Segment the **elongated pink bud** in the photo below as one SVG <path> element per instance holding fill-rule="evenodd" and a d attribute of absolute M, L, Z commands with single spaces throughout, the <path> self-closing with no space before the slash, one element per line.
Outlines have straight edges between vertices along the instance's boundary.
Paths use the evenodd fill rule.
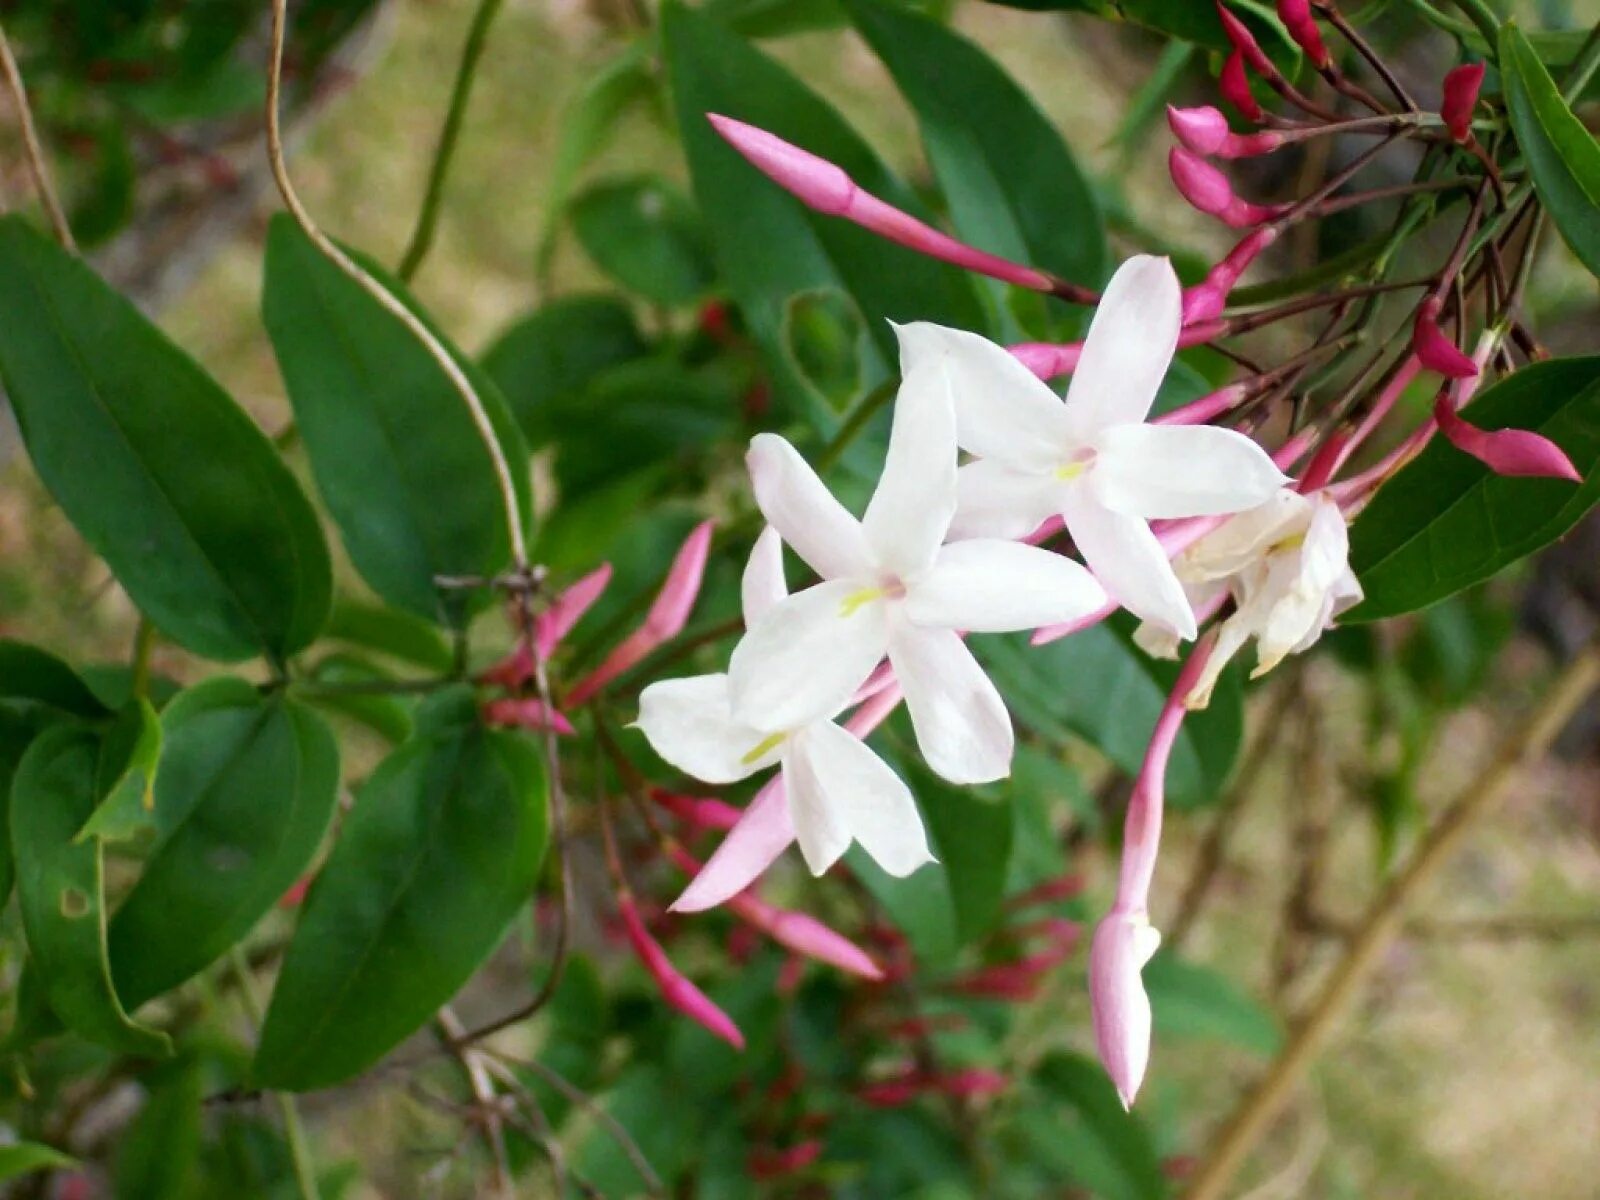
<path fill-rule="evenodd" d="M 1442 300 L 1436 296 L 1429 296 L 1420 306 L 1413 333 L 1413 351 L 1423 367 L 1451 379 L 1469 378 L 1478 374 L 1478 368 L 1471 358 L 1457 347 L 1442 331 L 1438 322 L 1438 316 L 1442 308 Z"/>
<path fill-rule="evenodd" d="M 1232 132 L 1224 115 L 1214 107 L 1179 108 L 1168 106 L 1168 123 L 1174 135 L 1183 147 L 1197 154 L 1230 159 L 1253 157 L 1272 152 L 1286 143 L 1282 133 L 1267 131 L 1243 135 Z"/>
<path fill-rule="evenodd" d="M 678 971 L 644 925 L 632 896 L 624 891 L 618 898 L 619 910 L 627 939 L 668 1005 L 739 1050 L 744 1050 L 744 1037 L 731 1019 L 695 985 Z"/>
<path fill-rule="evenodd" d="M 1142 970 L 1159 946 L 1160 939 L 1143 912 L 1125 912 L 1118 906 L 1097 927 L 1091 947 L 1089 973 L 1093 1024 L 1098 1054 L 1125 1108 L 1131 1108 L 1148 1066 L 1151 1035 L 1151 1007 L 1142 982 Z"/>
<path fill-rule="evenodd" d="M 880 236 L 935 259 L 1034 290 L 1058 292 L 1058 282 L 1045 273 L 965 245 L 862 190 L 843 169 L 760 128 L 719 114 L 706 114 L 718 133 L 764 174 L 813 210 L 851 221 Z"/>
<path fill-rule="evenodd" d="M 1285 205 L 1266 206 L 1250 203 L 1235 195 L 1226 176 L 1222 171 L 1193 152 L 1180 146 L 1169 151 L 1169 168 L 1173 182 L 1184 199 L 1199 210 L 1220 219 L 1233 228 L 1249 228 L 1260 225 L 1282 214 L 1286 209 Z"/>
<path fill-rule="evenodd" d="M 1241 54 L 1253 69 L 1265 77 L 1272 78 L 1279 74 L 1275 66 L 1261 48 L 1248 27 L 1225 6 L 1221 0 L 1216 0 L 1215 6 L 1226 36 L 1237 52 Z"/>
<path fill-rule="evenodd" d="M 714 522 L 706 520 L 694 528 L 681 547 L 658 594 L 640 627 L 618 644 L 597 668 L 574 686 L 566 700 L 568 707 L 580 707 L 607 683 L 634 666 L 658 646 L 681 632 L 697 598 L 703 578 Z"/>
<path fill-rule="evenodd" d="M 524 698 L 505 698 L 492 700 L 483 705 L 484 720 L 490 725 L 522 728 L 541 731 L 548 729 L 565 736 L 572 736 L 576 731 L 566 716 L 558 710 L 545 705 L 538 697 Z"/>
<path fill-rule="evenodd" d="M 1471 121 L 1485 73 L 1485 66 L 1481 62 L 1458 66 L 1447 73 L 1444 79 L 1440 114 L 1453 140 L 1465 146 L 1472 138 Z"/>
<path fill-rule="evenodd" d="M 692 797 L 669 792 L 658 788 L 651 788 L 650 795 L 653 800 L 681 820 L 697 829 L 726 831 L 732 829 L 743 815 L 742 811 L 723 801 L 713 798 Z"/>
<path fill-rule="evenodd" d="M 1243 54 L 1236 48 L 1225 61 L 1218 78 L 1219 89 L 1224 99 L 1247 120 L 1260 123 L 1265 114 L 1255 98 L 1250 85 Z"/>
<path fill-rule="evenodd" d="M 1240 278 L 1259 254 L 1276 241 L 1278 234 L 1276 228 L 1265 226 L 1254 231 L 1241 240 L 1224 258 L 1215 265 L 1200 284 L 1185 289 L 1183 299 L 1183 317 L 1186 326 L 1214 320 L 1224 311 L 1231 293 Z"/>
<path fill-rule="evenodd" d="M 540 656 L 547 659 L 604 592 L 612 577 L 611 563 L 603 563 L 598 568 L 578 580 L 561 593 L 547 609 L 535 618 L 536 642 Z"/>
<path fill-rule="evenodd" d="M 1331 65 L 1331 57 L 1324 43 L 1314 17 L 1309 0 L 1277 0 L 1277 14 L 1291 37 L 1300 47 L 1318 70 L 1324 70 Z"/>
<path fill-rule="evenodd" d="M 1535 432 L 1517 429 L 1483 430 L 1463 420 L 1457 413 L 1450 399 L 1442 396 L 1435 405 L 1434 415 L 1440 431 L 1454 446 L 1482 462 L 1497 474 L 1505 476 L 1558 478 L 1581 484 L 1583 479 L 1568 455 L 1551 440 Z"/>

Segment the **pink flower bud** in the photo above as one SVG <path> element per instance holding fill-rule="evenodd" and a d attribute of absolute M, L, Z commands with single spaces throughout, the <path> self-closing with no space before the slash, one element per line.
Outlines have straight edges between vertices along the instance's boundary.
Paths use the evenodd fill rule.
<path fill-rule="evenodd" d="M 1517 429 L 1483 430 L 1463 420 L 1456 412 L 1450 398 L 1442 395 L 1435 406 L 1434 414 L 1440 430 L 1452 445 L 1482 462 L 1497 474 L 1504 476 L 1560 478 L 1579 484 L 1584 480 L 1567 454 L 1551 440 L 1535 432 Z"/>
<path fill-rule="evenodd" d="M 912 1073 L 901 1078 L 863 1085 L 855 1091 L 858 1098 L 872 1107 L 885 1108 L 902 1107 L 912 1102 L 923 1090 L 922 1082 Z"/>
<path fill-rule="evenodd" d="M 1169 105 L 1167 110 L 1169 126 L 1180 144 L 1196 154 L 1232 159 L 1251 157 L 1271 152 L 1285 143 L 1283 135 L 1276 132 L 1263 132 L 1241 136 L 1232 132 L 1224 115 L 1214 107 L 1179 108 Z"/>
<path fill-rule="evenodd" d="M 754 166 L 809 207 L 828 215 L 838 216 L 921 254 L 1033 290 L 1054 291 L 1058 282 L 1045 273 L 967 246 L 863 191 L 840 167 L 789 143 L 767 131 L 719 114 L 706 114 L 718 133 Z"/>
<path fill-rule="evenodd" d="M 1471 122 L 1485 72 L 1485 66 L 1481 62 L 1458 66 L 1447 73 L 1444 79 L 1440 114 L 1453 140 L 1464 145 L 1472 139 Z"/>
<path fill-rule="evenodd" d="M 1186 326 L 1213 320 L 1224 311 L 1229 296 L 1240 278 L 1257 256 L 1277 239 L 1278 234 L 1275 228 L 1268 226 L 1257 229 L 1243 239 L 1220 261 L 1216 264 L 1201 283 L 1184 291 L 1183 316 Z"/>
<path fill-rule="evenodd" d="M 1438 316 L 1442 308 L 1442 300 L 1436 296 L 1429 296 L 1420 306 L 1413 333 L 1413 351 L 1423 367 L 1451 379 L 1469 378 L 1478 375 L 1478 368 L 1471 358 L 1457 347 L 1442 331 L 1438 322 Z"/>
<path fill-rule="evenodd" d="M 1269 79 L 1278 75 L 1277 69 L 1262 49 L 1246 25 L 1227 8 L 1220 0 L 1216 0 L 1216 9 L 1226 36 L 1237 52 L 1241 54 L 1253 69 Z"/>
<path fill-rule="evenodd" d="M 1219 89 L 1224 99 L 1246 119 L 1253 122 L 1260 122 L 1265 116 L 1251 89 L 1242 53 L 1236 49 L 1226 59 L 1219 75 Z"/>
<path fill-rule="evenodd" d="M 1073 371 L 1082 355 L 1083 345 L 1082 341 L 1062 344 L 1040 343 L 1020 343 L 1009 346 L 1007 351 L 1032 373 L 1043 380 Z"/>
<path fill-rule="evenodd" d="M 1277 0 L 1277 14 L 1291 37 L 1300 47 L 1318 70 L 1324 70 L 1331 65 L 1331 57 L 1323 41 L 1308 0 Z"/>
<path fill-rule="evenodd" d="M 536 644 L 540 658 L 548 659 L 559 644 L 604 592 L 612 576 L 612 567 L 610 563 L 603 564 L 574 583 L 561 593 L 547 609 L 535 618 Z"/>
<path fill-rule="evenodd" d="M 563 736 L 573 736 L 576 731 L 566 716 L 558 710 L 545 705 L 539 698 L 504 698 L 490 701 L 483 705 L 484 720 L 491 725 L 522 728 L 539 731 L 550 729 Z"/>
<path fill-rule="evenodd" d="M 663 950 L 646 929 L 631 895 L 624 892 L 617 899 L 626 938 L 668 1005 L 739 1050 L 743 1050 L 745 1043 L 742 1033 L 727 1015 L 674 967 Z"/>
<path fill-rule="evenodd" d="M 1225 173 L 1187 148 L 1175 147 L 1169 153 L 1169 169 L 1174 183 L 1181 195 L 1196 209 L 1220 219 L 1233 228 L 1248 228 L 1260 225 L 1282 214 L 1286 206 L 1261 206 L 1246 201 L 1235 195 Z"/>
<path fill-rule="evenodd" d="M 812 1164 L 821 1156 L 824 1147 L 822 1141 L 814 1138 L 780 1150 L 752 1150 L 746 1160 L 747 1171 L 753 1181 L 764 1182 L 796 1174 Z"/>
<path fill-rule="evenodd" d="M 573 687 L 565 702 L 568 707 L 579 707 L 611 680 L 633 667 L 659 645 L 677 635 L 686 623 L 699 592 L 707 559 L 714 522 L 706 520 L 694 528 L 681 547 L 658 594 L 640 627 L 620 643 L 597 668 Z"/>
<path fill-rule="evenodd" d="M 1142 1082 L 1149 1060 L 1151 1032 L 1151 1007 L 1142 982 L 1142 969 L 1158 948 L 1160 938 L 1142 911 L 1129 912 L 1117 907 L 1099 924 L 1092 941 L 1089 972 L 1093 1023 L 1098 1054 L 1125 1107 L 1131 1107 Z"/>
<path fill-rule="evenodd" d="M 743 815 L 740 810 L 720 800 L 687 796 L 669 792 L 663 789 L 652 788 L 649 794 L 655 802 L 695 829 L 704 829 L 726 831 L 732 829 Z"/>

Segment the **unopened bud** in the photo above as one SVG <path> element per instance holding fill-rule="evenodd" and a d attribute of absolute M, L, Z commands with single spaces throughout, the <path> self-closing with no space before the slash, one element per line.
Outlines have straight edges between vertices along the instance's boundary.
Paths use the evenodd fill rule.
<path fill-rule="evenodd" d="M 1234 50 L 1225 61 L 1219 76 L 1219 89 L 1225 100 L 1249 121 L 1260 122 L 1265 116 L 1251 89 L 1243 55 L 1240 51 Z"/>
<path fill-rule="evenodd" d="M 1535 432 L 1518 429 L 1484 430 L 1465 421 L 1457 414 L 1448 396 L 1441 396 L 1435 407 L 1435 418 L 1441 432 L 1454 446 L 1482 462 L 1497 474 L 1504 476 L 1558 478 L 1581 484 L 1583 478 L 1567 454 L 1551 440 Z"/>
<path fill-rule="evenodd" d="M 1118 907 L 1102 920 L 1093 937 L 1089 969 L 1093 1023 L 1098 1054 L 1125 1107 L 1131 1107 L 1140 1087 L 1149 1061 L 1151 1033 L 1151 1006 L 1142 981 L 1142 970 L 1159 947 L 1160 937 L 1143 912 L 1131 913 Z"/>
<path fill-rule="evenodd" d="M 1423 367 L 1451 379 L 1469 378 L 1478 375 L 1478 366 L 1442 332 L 1438 322 L 1438 316 L 1442 308 L 1442 299 L 1430 295 L 1420 306 L 1413 332 L 1413 351 Z"/>
<path fill-rule="evenodd" d="M 1472 139 L 1471 122 L 1485 72 L 1485 66 L 1481 62 L 1458 66 L 1447 73 L 1444 79 L 1440 114 L 1453 140 L 1464 145 Z"/>
<path fill-rule="evenodd" d="M 1167 107 L 1169 127 L 1182 146 L 1196 154 L 1232 159 L 1251 157 L 1271 152 L 1284 144 L 1283 134 L 1269 131 L 1242 135 L 1232 132 L 1224 115 L 1213 106 L 1186 108 Z"/>
<path fill-rule="evenodd" d="M 1331 57 L 1323 41 L 1308 0 L 1277 0 L 1277 14 L 1291 37 L 1300 47 L 1318 70 L 1324 70 L 1331 65 Z"/>
<path fill-rule="evenodd" d="M 1201 212 L 1217 217 L 1233 228 L 1250 228 L 1274 219 L 1284 211 L 1283 206 L 1262 206 L 1245 201 L 1235 194 L 1225 174 L 1216 167 L 1188 149 L 1176 147 L 1169 152 L 1169 168 L 1174 184 L 1184 199 Z"/>

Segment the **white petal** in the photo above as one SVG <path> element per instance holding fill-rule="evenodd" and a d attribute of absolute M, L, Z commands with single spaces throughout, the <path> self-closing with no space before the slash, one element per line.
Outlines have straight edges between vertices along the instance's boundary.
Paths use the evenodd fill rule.
<path fill-rule="evenodd" d="M 1143 422 L 1147 415 L 1175 351 L 1182 322 L 1182 292 L 1176 276 L 1166 258 L 1136 256 L 1123 263 L 1109 283 L 1094 316 L 1067 393 L 1066 407 L 1073 430 L 1081 437 L 1120 424 Z"/>
<path fill-rule="evenodd" d="M 862 530 L 879 563 L 898 574 L 908 575 L 925 569 L 944 538 L 956 508 L 957 451 L 955 421 L 948 381 L 943 373 L 932 369 L 915 371 L 906 377 L 898 393 L 885 466 L 862 521 Z"/>
<path fill-rule="evenodd" d="M 905 612 L 912 622 L 920 626 L 984 632 L 1006 632 L 1077 620 L 1103 606 L 1108 598 L 1102 588 L 1080 563 L 1048 550 L 1011 541 L 978 539 L 951 543 L 941 549 L 930 572 L 908 586 Z"/>
<path fill-rule="evenodd" d="M 1222 623 L 1212 652 L 1183 702 L 1189 710 L 1201 710 L 1208 706 L 1212 693 L 1221 673 L 1253 633 L 1250 613 L 1236 612 Z"/>
<path fill-rule="evenodd" d="M 1123 425 L 1106 431 L 1095 440 L 1097 455 L 1088 477 L 1092 488 L 1105 507 L 1147 519 L 1176 518 L 1240 512 L 1261 505 L 1288 481 L 1256 443 L 1235 431 L 1208 426 Z"/>
<path fill-rule="evenodd" d="M 1020 470 L 993 459 L 979 459 L 963 465 L 957 473 L 958 507 L 947 536 L 952 540 L 980 537 L 1020 539 L 1033 532 L 1044 520 L 1059 513 L 1061 485 L 1049 472 Z"/>
<path fill-rule="evenodd" d="M 747 628 L 755 624 L 788 595 L 784 573 L 781 538 L 776 529 L 769 525 L 762 530 L 754 545 L 741 580 L 741 597 L 743 617 Z"/>
<path fill-rule="evenodd" d="M 873 569 L 872 557 L 859 523 L 836 499 L 790 443 L 777 435 L 763 432 L 752 439 L 746 459 L 757 504 L 768 521 L 803 560 L 825 579 L 868 575 Z"/>
<path fill-rule="evenodd" d="M 1348 569 L 1348 528 L 1344 517 L 1336 502 L 1323 495 L 1312 502 L 1312 513 L 1300 551 L 1301 560 L 1300 575 L 1302 585 L 1322 593 L 1328 592 Z"/>
<path fill-rule="evenodd" d="M 1187 641 L 1196 636 L 1196 622 L 1187 597 L 1161 545 L 1144 520 L 1107 509 L 1083 486 L 1069 490 L 1062 515 L 1083 559 L 1110 597 L 1140 618 L 1164 626 Z"/>
<path fill-rule="evenodd" d="M 887 619 L 883 600 L 862 599 L 862 585 L 846 580 L 824 582 L 799 592 L 781 602 L 751 628 L 734 649 L 729 670 L 733 712 L 738 720 L 762 730 L 785 731 L 837 714 L 882 658 L 887 644 Z"/>
<path fill-rule="evenodd" d="M 1014 739 L 1011 722 L 999 693 L 956 633 L 904 625 L 894 629 L 889 648 L 890 659 L 903 692 L 921 752 L 934 772 L 953 783 L 972 784 L 992 781 L 1009 775 Z"/>
<path fill-rule="evenodd" d="M 814 760 L 804 752 L 809 729 L 798 734 L 784 760 L 783 771 L 790 816 L 803 857 L 813 874 L 820 876 L 840 858 L 850 844 L 850 834 L 830 803 L 826 786 L 816 770 Z"/>
<path fill-rule="evenodd" d="M 636 724 L 657 754 L 671 765 L 706 783 L 723 784 L 743 779 L 776 761 L 782 750 L 782 740 L 732 720 L 727 674 L 713 674 L 651 683 L 640 695 L 640 713 Z"/>
<path fill-rule="evenodd" d="M 1176 571 L 1185 582 L 1224 579 L 1247 568 L 1275 544 L 1304 531 L 1311 514 L 1311 503 L 1290 487 L 1278 490 L 1262 504 L 1232 517 L 1181 554 L 1175 562 Z"/>
<path fill-rule="evenodd" d="M 1002 347 L 974 333 L 922 322 L 895 327 L 900 343 L 903 376 L 909 379 L 913 373 L 934 372 L 944 375 L 955 407 L 958 443 L 979 458 L 991 458 L 1022 468 L 1053 469 L 1061 460 L 1068 427 L 1065 408 L 1055 393 Z"/>
<path fill-rule="evenodd" d="M 930 851 L 920 814 L 906 784 L 866 744 L 832 722 L 820 722 L 799 733 L 791 764 L 803 759 L 810 777 L 819 785 L 823 803 L 830 812 L 829 827 L 838 824 L 889 874 L 902 878 L 935 858 Z"/>

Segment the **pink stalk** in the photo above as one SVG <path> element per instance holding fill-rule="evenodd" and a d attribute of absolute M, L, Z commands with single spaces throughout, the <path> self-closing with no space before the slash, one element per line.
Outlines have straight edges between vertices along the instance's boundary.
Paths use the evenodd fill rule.
<path fill-rule="evenodd" d="M 1331 64 L 1331 57 L 1324 43 L 1314 17 L 1309 0 L 1277 0 L 1277 11 L 1280 19 L 1293 40 L 1297 43 L 1318 70 L 1326 70 Z"/>
<path fill-rule="evenodd" d="M 827 215 L 841 217 L 891 241 L 932 258 L 1032 290 L 1061 294 L 1061 283 L 1044 272 L 992 255 L 960 242 L 862 190 L 843 169 L 760 128 L 719 114 L 706 114 L 718 133 L 755 167 L 810 208 Z M 1070 298 L 1092 302 L 1092 292 Z"/>
<path fill-rule="evenodd" d="M 1085 885 L 1084 877 L 1077 873 L 1069 873 L 1034 886 L 1009 898 L 1006 903 L 1006 909 L 1013 911 L 1075 898 L 1082 893 Z"/>
<path fill-rule="evenodd" d="M 1285 205 L 1264 206 L 1251 203 L 1236 196 L 1224 172 L 1190 150 L 1178 145 L 1169 151 L 1169 169 L 1174 185 L 1186 201 L 1201 212 L 1218 218 L 1231 227 L 1240 229 L 1258 226 L 1283 214 L 1288 209 Z"/>
<path fill-rule="evenodd" d="M 1236 48 L 1227 58 L 1219 75 L 1219 89 L 1224 99 L 1246 119 L 1258 123 L 1264 119 L 1264 113 L 1252 91 L 1246 69 L 1244 55 Z"/>
<path fill-rule="evenodd" d="M 1251 393 L 1249 387 L 1242 383 L 1237 383 L 1225 387 L 1152 419 L 1150 424 L 1171 425 L 1203 424 L 1235 407 Z"/>
<path fill-rule="evenodd" d="M 1472 139 L 1471 121 L 1485 73 L 1485 66 L 1482 62 L 1457 66 L 1447 73 L 1444 79 L 1440 114 L 1453 140 L 1466 146 Z"/>
<path fill-rule="evenodd" d="M 1191 652 L 1157 720 L 1126 814 L 1122 860 L 1116 902 L 1095 931 L 1090 958 L 1091 1007 L 1098 1053 L 1125 1107 L 1131 1107 L 1144 1077 L 1150 1052 L 1151 1012 L 1141 972 L 1160 940 L 1148 921 L 1148 897 L 1159 848 L 1164 802 L 1164 783 L 1168 760 L 1187 711 L 1184 700 L 1202 673 L 1213 643 L 1205 639 Z"/>
<path fill-rule="evenodd" d="M 1334 462 L 1329 475 L 1337 476 L 1356 451 L 1383 421 L 1399 397 L 1422 370 L 1422 363 L 1414 353 L 1408 357 L 1399 370 L 1381 392 L 1370 410 L 1346 442 L 1341 453 Z"/>
<path fill-rule="evenodd" d="M 1457 347 L 1453 341 L 1443 333 L 1437 321 L 1444 301 L 1438 296 L 1429 296 L 1421 302 L 1413 331 L 1413 352 L 1423 367 L 1452 379 L 1466 378 L 1478 374 L 1478 369 L 1472 359 Z"/>
<path fill-rule="evenodd" d="M 696 986 L 676 969 L 658 943 L 651 937 L 638 912 L 633 896 L 625 891 L 618 895 L 619 910 L 627 939 L 668 1005 L 739 1050 L 744 1050 L 744 1036 L 731 1019 Z"/>
<path fill-rule="evenodd" d="M 652 788 L 649 794 L 654 801 L 682 821 L 698 830 L 711 830 L 726 831 L 731 829 L 743 815 L 740 810 L 718 799 L 693 797 L 673 793 L 657 788 Z"/>
<path fill-rule="evenodd" d="M 1287 138 L 1282 132 L 1268 131 L 1241 135 L 1233 132 L 1222 112 L 1211 106 L 1180 108 L 1169 105 L 1167 109 L 1169 127 L 1182 146 L 1197 154 L 1230 159 L 1253 157 L 1270 153 L 1285 144 Z"/>
<path fill-rule="evenodd" d="M 1551 440 L 1535 432 L 1518 429 L 1483 430 L 1461 419 L 1450 396 L 1441 395 L 1435 404 L 1434 417 L 1440 431 L 1452 445 L 1482 462 L 1497 474 L 1504 476 L 1560 478 L 1579 484 L 1584 480 L 1567 454 Z"/>
<path fill-rule="evenodd" d="M 708 556 L 714 521 L 704 521 L 692 531 L 681 547 L 655 600 L 640 627 L 621 642 L 595 670 L 576 684 L 565 700 L 568 707 L 580 707 L 606 684 L 638 663 L 658 646 L 676 636 L 685 625 L 699 592 Z"/>
<path fill-rule="evenodd" d="M 571 736 L 577 731 L 564 714 L 535 697 L 525 698 L 502 698 L 489 701 L 482 706 L 484 720 L 491 725 L 522 728 L 539 731 L 549 729 L 560 735 Z"/>
<path fill-rule="evenodd" d="M 1039 378 L 1047 380 L 1070 372 L 1076 368 L 1083 350 L 1083 341 L 1067 343 L 1017 343 L 1008 347 L 1008 352 Z M 1178 344 L 1179 350 L 1208 343 L 1225 332 L 1225 324 L 1215 321 L 1205 321 L 1185 326 L 1180 333 Z"/>
<path fill-rule="evenodd" d="M 834 966 L 845 972 L 875 981 L 883 979 L 883 971 L 867 953 L 842 935 L 807 914 L 783 909 L 762 900 L 751 891 L 745 891 L 731 898 L 727 903 L 731 912 L 749 925 L 796 954 Z M 691 877 L 698 874 L 702 865 L 680 845 L 669 844 L 668 853 L 678 867 Z"/>
<path fill-rule="evenodd" d="M 1256 257 L 1277 239 L 1277 230 L 1269 225 L 1255 230 L 1244 238 L 1221 260 L 1214 266 L 1201 283 L 1185 290 L 1183 300 L 1183 317 L 1186 326 L 1212 321 L 1221 314 L 1234 287 Z"/>

